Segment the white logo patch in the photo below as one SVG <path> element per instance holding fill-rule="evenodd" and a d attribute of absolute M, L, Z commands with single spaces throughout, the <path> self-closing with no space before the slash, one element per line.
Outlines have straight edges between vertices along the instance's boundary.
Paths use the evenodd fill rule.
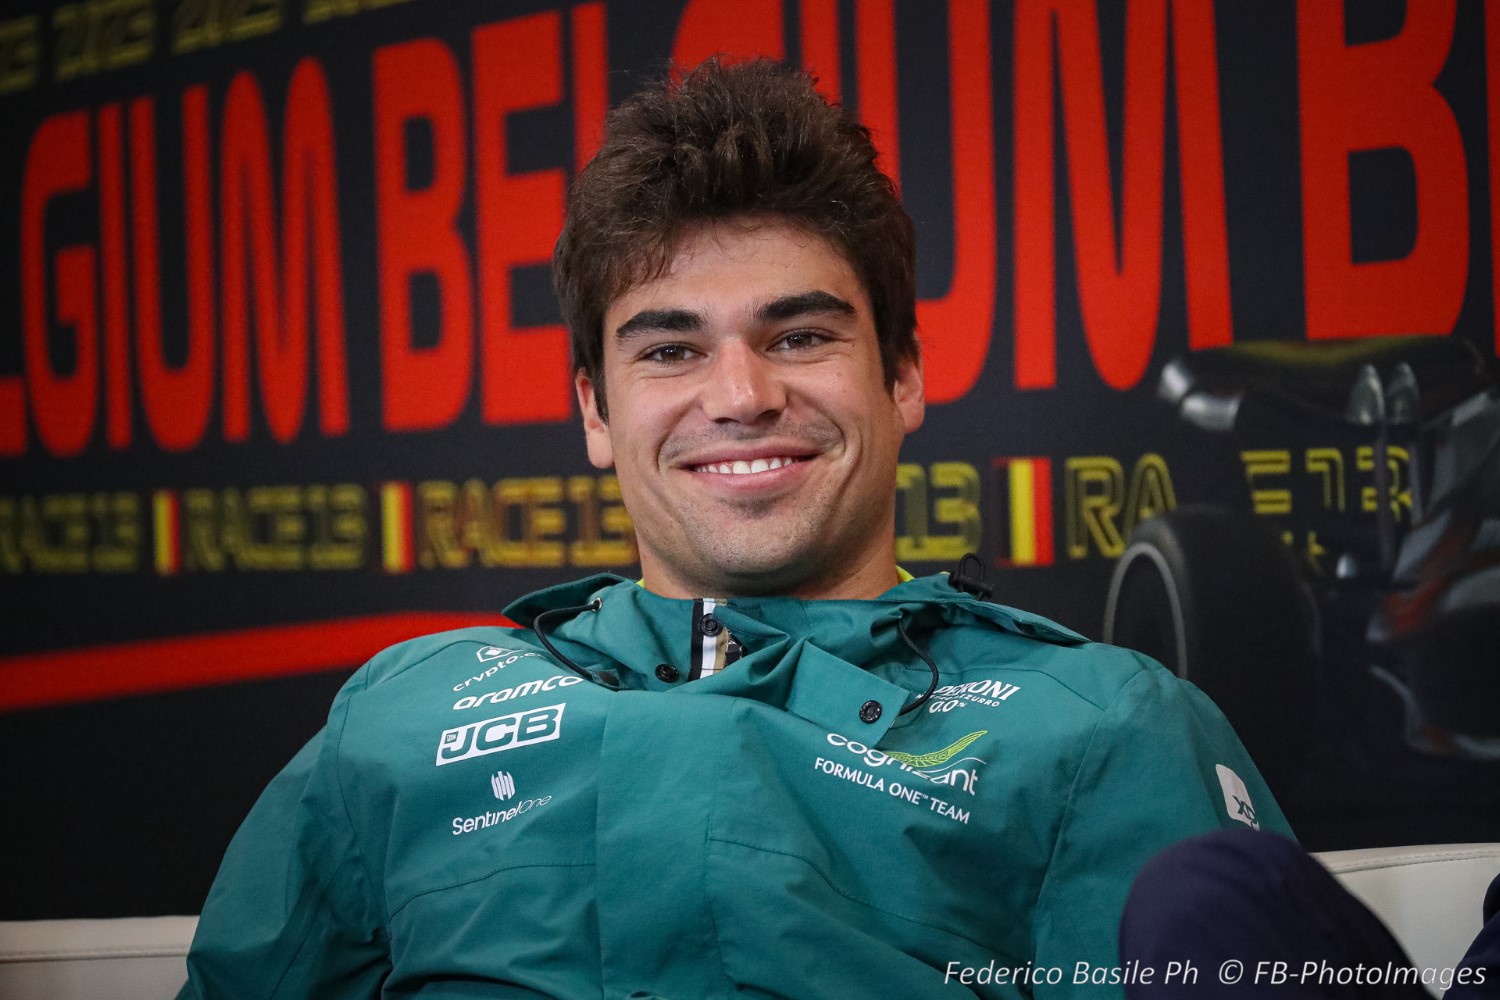
<path fill-rule="evenodd" d="M 561 719 L 566 704 L 559 704 L 480 721 L 445 731 L 441 734 L 436 760 L 437 766 L 528 745 L 555 740 L 560 737 Z"/>
<path fill-rule="evenodd" d="M 513 777 L 509 772 L 497 771 L 490 779 L 491 788 L 497 799 L 504 801 L 515 795 L 516 790 Z"/>
<path fill-rule="evenodd" d="M 1254 829 L 1259 830 L 1260 826 L 1246 785 L 1236 772 L 1222 764 L 1216 764 L 1216 772 L 1224 797 L 1225 808 L 1230 818 L 1244 823 Z"/>

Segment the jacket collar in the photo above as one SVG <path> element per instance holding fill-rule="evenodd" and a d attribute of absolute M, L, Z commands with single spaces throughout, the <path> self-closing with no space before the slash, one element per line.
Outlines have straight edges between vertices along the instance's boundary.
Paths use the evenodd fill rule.
<path fill-rule="evenodd" d="M 915 640 L 943 626 L 981 623 L 1050 643 L 1070 645 L 1086 641 L 1082 636 L 1035 614 L 979 600 L 948 585 L 946 573 L 905 581 L 873 600 L 807 600 L 779 597 L 732 598 L 716 602 L 713 614 L 744 648 L 744 655 L 733 667 L 688 685 L 693 693 L 734 695 L 772 703 L 829 730 L 859 736 L 872 746 L 925 687 L 893 682 L 910 675 L 903 670 L 872 672 L 868 667 L 881 663 L 924 666 L 900 638 L 896 626 L 902 619 Z M 505 615 L 530 628 L 540 612 L 578 607 L 578 614 L 548 624 L 548 635 L 564 654 L 585 669 L 613 675 L 625 689 L 685 688 L 683 681 L 661 681 L 657 666 L 668 663 L 684 680 L 690 672 L 691 637 L 700 602 L 661 597 L 622 577 L 604 574 L 535 592 L 507 606 Z M 587 606 L 597 598 L 597 612 Z"/>

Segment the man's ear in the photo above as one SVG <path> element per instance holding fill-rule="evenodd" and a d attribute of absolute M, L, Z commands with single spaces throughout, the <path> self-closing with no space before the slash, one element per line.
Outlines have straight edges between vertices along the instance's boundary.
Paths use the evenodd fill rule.
<path fill-rule="evenodd" d="M 614 466 L 613 450 L 607 423 L 599 414 L 595 387 L 584 369 L 580 367 L 575 373 L 575 388 L 583 421 L 587 451 L 591 464 L 597 468 L 608 469 Z"/>
<path fill-rule="evenodd" d="M 902 419 L 905 433 L 911 433 L 921 426 L 925 413 L 925 398 L 921 358 L 919 354 L 913 358 L 900 360 L 898 367 L 896 379 L 892 389 L 892 395 Z"/>

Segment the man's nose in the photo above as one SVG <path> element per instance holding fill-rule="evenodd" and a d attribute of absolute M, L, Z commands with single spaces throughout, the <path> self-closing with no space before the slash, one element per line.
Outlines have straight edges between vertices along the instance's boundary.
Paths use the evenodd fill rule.
<path fill-rule="evenodd" d="M 750 345 L 736 341 L 730 341 L 719 348 L 714 359 L 708 383 L 704 388 L 704 408 L 709 418 L 750 424 L 784 409 L 787 401 L 786 388 L 775 361 L 766 357 Z"/>

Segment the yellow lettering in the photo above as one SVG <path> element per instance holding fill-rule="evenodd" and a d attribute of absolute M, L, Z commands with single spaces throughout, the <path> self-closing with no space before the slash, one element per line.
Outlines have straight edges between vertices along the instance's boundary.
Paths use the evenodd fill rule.
<path fill-rule="evenodd" d="M 41 62 L 40 25 L 38 15 L 29 15 L 0 24 L 0 95 L 15 93 L 31 88 L 37 81 Z"/>
<path fill-rule="evenodd" d="M 631 521 L 622 504 L 618 478 L 613 475 L 598 477 L 582 475 L 570 477 L 567 482 L 568 498 L 574 506 L 578 538 L 569 544 L 568 552 L 571 563 L 578 566 L 620 566 L 633 564 L 638 558 Z"/>
<path fill-rule="evenodd" d="M 97 529 L 98 540 L 91 550 L 91 562 L 96 571 L 109 573 L 132 572 L 138 568 L 140 554 L 142 517 L 139 498 L 135 493 L 118 492 L 113 494 L 95 494 L 90 501 L 91 510 Z"/>
<path fill-rule="evenodd" d="M 1125 535 L 1139 522 L 1174 509 L 1177 505 L 1169 469 L 1165 461 L 1159 454 L 1147 453 L 1136 462 L 1132 472 L 1125 509 L 1126 522 L 1124 528 Z"/>
<path fill-rule="evenodd" d="M 524 533 L 527 549 L 528 567 L 551 567 L 562 566 L 564 561 L 564 544 L 557 538 L 566 527 L 565 517 L 559 505 L 563 497 L 563 484 L 560 477 L 539 477 L 526 480 L 528 500 L 524 517 Z"/>
<path fill-rule="evenodd" d="M 1320 447 L 1308 449 L 1305 456 L 1305 467 L 1308 472 L 1318 475 L 1322 478 L 1323 509 L 1343 512 L 1346 508 L 1344 460 L 1341 452 L 1337 448 Z"/>
<path fill-rule="evenodd" d="M 225 566 L 225 555 L 220 545 L 221 525 L 218 500 L 213 491 L 206 489 L 191 489 L 182 492 L 180 508 L 183 522 L 182 534 L 187 542 L 183 560 L 186 568 L 192 570 L 222 571 Z"/>
<path fill-rule="evenodd" d="M 460 545 L 455 529 L 455 509 L 458 490 L 455 483 L 434 480 L 418 483 L 416 489 L 416 503 L 419 515 L 415 518 L 419 539 L 418 560 L 421 567 L 463 568 L 469 564 L 468 552 Z"/>
<path fill-rule="evenodd" d="M 295 486 L 258 486 L 250 489 L 245 498 L 245 515 L 240 545 L 235 551 L 237 566 L 254 570 L 296 570 L 302 568 L 305 528 L 300 509 L 300 489 Z"/>
<path fill-rule="evenodd" d="M 1290 450 L 1247 450 L 1241 452 L 1241 460 L 1244 465 L 1247 482 L 1250 486 L 1253 509 L 1257 515 L 1276 515 L 1289 514 L 1292 509 L 1292 495 L 1290 489 L 1282 487 L 1270 488 L 1257 485 L 1257 480 L 1289 474 L 1291 466 Z"/>
<path fill-rule="evenodd" d="M 1318 540 L 1316 531 L 1308 530 L 1305 541 L 1304 552 L 1307 565 L 1315 572 L 1322 575 L 1326 572 L 1321 559 L 1327 555 L 1327 550 Z"/>
<path fill-rule="evenodd" d="M 1411 491 L 1406 472 L 1409 467 L 1410 456 L 1407 449 L 1394 445 L 1388 445 L 1386 450 L 1389 479 L 1389 500 L 1393 515 L 1399 519 L 1411 511 Z M 1374 472 L 1374 446 L 1360 446 L 1356 452 L 1356 464 L 1359 471 Z M 1361 510 L 1374 513 L 1377 509 L 1376 486 L 1370 485 L 1361 488 Z"/>
<path fill-rule="evenodd" d="M 366 497 L 364 489 L 357 484 L 337 484 L 330 487 L 314 486 L 307 487 L 307 505 L 312 518 L 314 538 L 307 552 L 308 567 L 317 570 L 345 570 L 359 568 L 363 563 L 365 553 L 366 525 L 365 513 Z"/>
<path fill-rule="evenodd" d="M 1069 558 L 1082 559 L 1088 555 L 1091 541 L 1101 554 L 1110 558 L 1118 557 L 1124 551 L 1124 539 L 1117 521 L 1125 496 L 1123 468 L 1117 460 L 1108 456 L 1082 456 L 1067 458 L 1065 465 L 1065 505 L 1067 513 L 1066 545 Z"/>
<path fill-rule="evenodd" d="M 980 476 L 975 466 L 959 462 L 937 462 L 926 471 L 921 465 L 905 464 L 898 466 L 897 489 L 902 508 L 902 522 L 906 531 L 896 537 L 896 556 L 899 561 L 943 561 L 956 560 L 968 552 L 977 551 L 982 537 L 982 519 L 980 515 Z M 952 490 L 954 495 L 939 496 L 929 504 L 929 481 L 933 490 Z M 932 534 L 933 525 L 952 526 L 956 531 Z"/>
<path fill-rule="evenodd" d="M 15 500 L 10 497 L 0 497 L 0 570 L 13 574 L 20 574 L 24 568 L 24 561 L 19 542 L 20 531 Z"/>

